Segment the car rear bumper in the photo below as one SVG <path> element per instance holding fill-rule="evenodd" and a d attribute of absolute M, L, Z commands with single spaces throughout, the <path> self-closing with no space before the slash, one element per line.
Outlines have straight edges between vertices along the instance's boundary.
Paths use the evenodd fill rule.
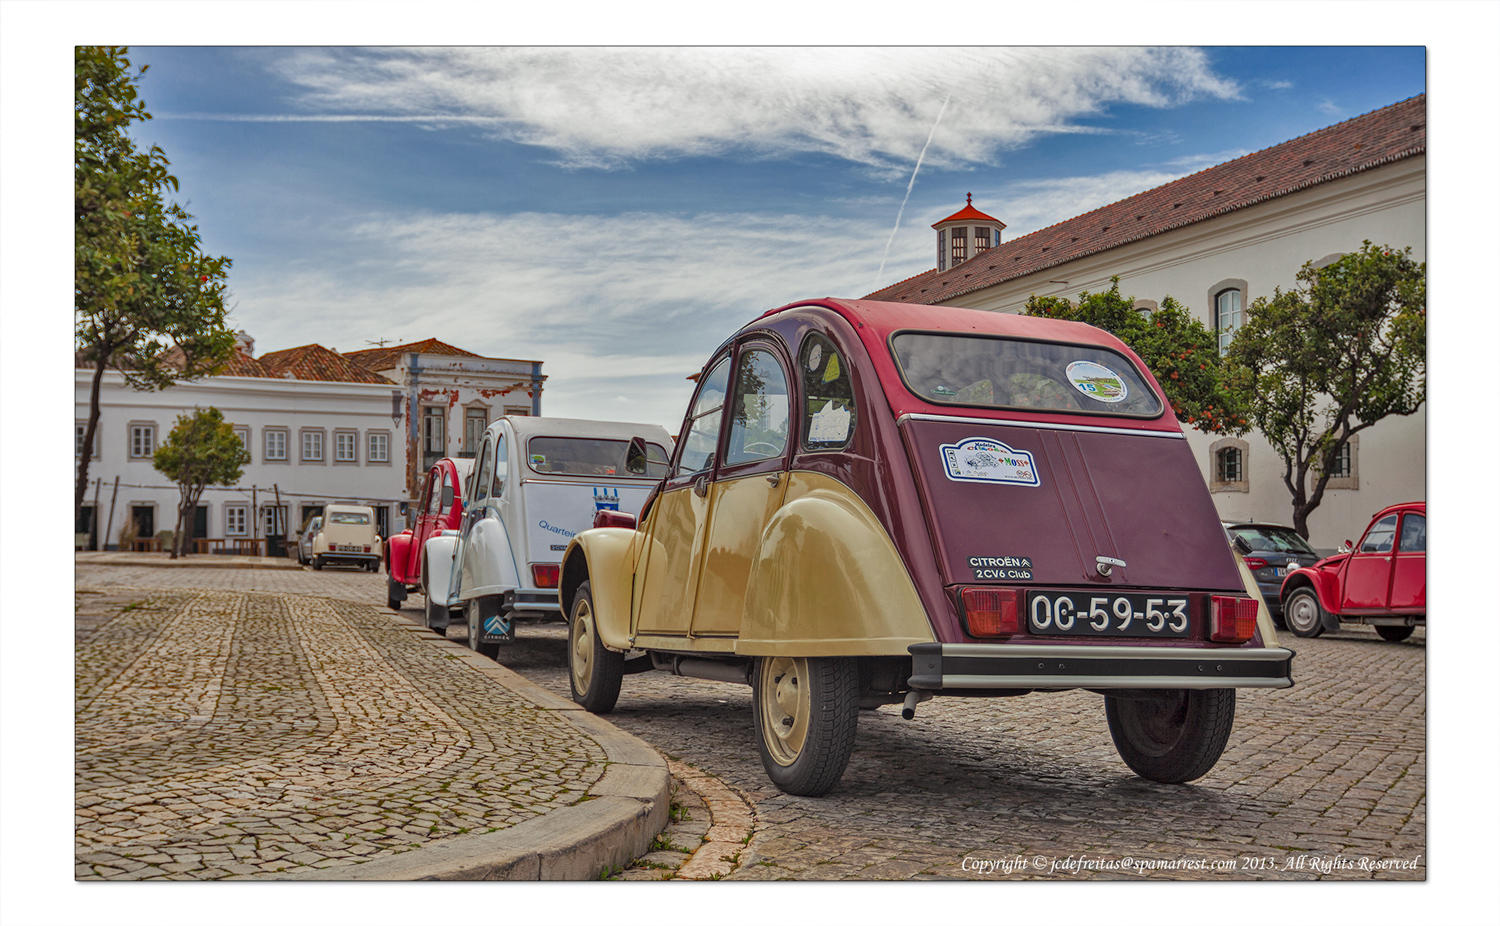
<path fill-rule="evenodd" d="M 545 612 L 561 615 L 561 608 L 558 589 L 526 588 L 518 588 L 505 593 L 503 605 L 504 609 L 522 612 Z"/>
<path fill-rule="evenodd" d="M 1144 689 L 1283 688 L 1293 685 L 1289 666 L 1294 652 L 1280 647 L 1217 649 L 1171 647 L 920 643 L 908 647 L 914 663 L 909 687 L 934 691 L 946 689 Z"/>
<path fill-rule="evenodd" d="M 315 555 L 322 558 L 325 563 L 352 563 L 362 565 L 380 562 L 380 555 L 375 553 L 326 552 Z"/>

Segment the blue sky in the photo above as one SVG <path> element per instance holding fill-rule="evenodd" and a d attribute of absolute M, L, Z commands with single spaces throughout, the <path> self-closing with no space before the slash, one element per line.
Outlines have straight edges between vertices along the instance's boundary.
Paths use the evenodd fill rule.
<path fill-rule="evenodd" d="M 233 317 L 263 352 L 315 341 L 342 351 L 434 336 L 483 354 L 544 360 L 549 377 L 544 412 L 679 424 L 689 374 L 740 324 L 769 307 L 813 295 L 857 296 L 933 266 L 931 223 L 960 207 L 971 190 L 977 206 L 1007 222 L 1008 239 L 1180 176 L 1426 91 L 1423 47 L 1169 48 L 379 48 L 135 46 L 131 59 L 150 66 L 140 89 L 155 119 L 137 128 L 138 139 L 165 148 L 209 251 L 231 256 Z M 923 163 L 902 209 L 918 156 Z"/>

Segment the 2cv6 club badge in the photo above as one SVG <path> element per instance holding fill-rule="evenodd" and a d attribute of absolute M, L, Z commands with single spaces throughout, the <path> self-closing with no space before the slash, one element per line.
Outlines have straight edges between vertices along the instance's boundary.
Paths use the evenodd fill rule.
<path fill-rule="evenodd" d="M 1290 687 L 1291 651 L 1280 647 L 1255 582 L 1228 544 L 1198 467 L 1157 382 L 1122 341 L 1078 323 L 945 307 L 822 298 L 769 311 L 725 340 L 704 366 L 665 474 L 637 518 L 609 511 L 572 539 L 563 558 L 559 597 L 568 626 L 573 699 L 598 714 L 615 707 L 624 675 L 647 669 L 749 684 L 759 756 L 772 781 L 790 794 L 818 795 L 836 786 L 852 752 L 860 708 L 899 703 L 906 718 L 933 695 L 1037 696 L 1072 688 L 1098 692 L 1118 754 L 1138 775 L 1180 783 L 1210 772 L 1231 735 L 1237 687 Z M 634 440 L 625 466 L 646 473 L 646 441 Z"/>

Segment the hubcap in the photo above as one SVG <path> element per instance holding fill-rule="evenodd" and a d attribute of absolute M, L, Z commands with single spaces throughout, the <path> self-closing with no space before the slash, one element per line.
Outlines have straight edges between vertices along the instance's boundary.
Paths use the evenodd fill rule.
<path fill-rule="evenodd" d="M 801 753 L 806 741 L 811 711 L 811 694 L 809 686 L 807 663 L 804 658 L 775 657 L 761 662 L 758 695 L 761 719 L 762 737 L 773 760 L 782 765 L 791 765 Z"/>
<path fill-rule="evenodd" d="M 1186 722 L 1188 695 L 1183 691 L 1177 691 L 1146 699 L 1129 700 L 1124 702 L 1124 710 L 1135 733 L 1134 739 L 1136 747 L 1149 755 L 1160 756 L 1168 754 L 1181 738 Z"/>
<path fill-rule="evenodd" d="M 1287 613 L 1287 619 L 1294 628 L 1305 631 L 1312 630 L 1318 623 L 1317 610 L 1311 598 L 1306 595 L 1298 595 L 1291 603 Z"/>
<path fill-rule="evenodd" d="M 570 628 L 570 667 L 575 690 L 581 694 L 587 691 L 591 681 L 593 649 L 593 633 L 591 608 L 586 600 L 579 600 L 575 608 Z"/>

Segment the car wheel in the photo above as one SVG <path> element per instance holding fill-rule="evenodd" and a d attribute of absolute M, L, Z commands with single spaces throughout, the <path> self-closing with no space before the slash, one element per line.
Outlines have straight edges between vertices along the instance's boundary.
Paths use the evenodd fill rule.
<path fill-rule="evenodd" d="M 482 629 L 484 616 L 482 612 L 480 599 L 468 599 L 464 606 L 464 614 L 467 627 L 467 639 L 469 648 L 479 654 L 488 658 L 493 659 L 498 656 L 499 648 L 499 643 L 483 643 L 482 638 Z"/>
<path fill-rule="evenodd" d="M 1223 752 L 1233 725 L 1235 702 L 1235 689 L 1209 689 L 1205 690 L 1176 690 L 1128 695 L 1106 695 L 1105 702 L 1108 726 L 1117 751 L 1126 764 L 1141 777 L 1160 782 L 1180 783 L 1199 779 L 1212 768 Z"/>
<path fill-rule="evenodd" d="M 1386 641 L 1395 642 L 1403 641 L 1412 635 L 1414 628 L 1407 626 L 1376 626 L 1375 628 L 1380 637 Z"/>
<path fill-rule="evenodd" d="M 436 604 L 430 595 L 425 598 L 424 613 L 425 623 L 428 629 L 442 636 L 446 636 L 449 623 L 449 609 L 443 605 Z"/>
<path fill-rule="evenodd" d="M 404 589 L 401 584 L 388 577 L 387 583 L 388 589 L 388 608 L 392 610 L 400 610 L 402 602 L 404 599 Z"/>
<path fill-rule="evenodd" d="M 852 752 L 859 710 L 857 662 L 848 658 L 813 658 L 775 656 L 758 658 L 752 678 L 752 705 L 758 747 L 762 762 L 773 783 L 785 793 L 815 797 L 827 793 L 839 782 Z"/>
<path fill-rule="evenodd" d="M 571 694 L 574 701 L 592 713 L 601 714 L 610 712 L 617 702 L 623 673 L 624 655 L 605 648 L 599 637 L 592 602 L 590 584 L 586 581 L 576 589 L 569 619 L 568 657 Z"/>
<path fill-rule="evenodd" d="M 1295 635 L 1303 637 L 1318 637 L 1323 631 L 1323 610 L 1314 591 L 1310 587 L 1304 586 L 1293 591 L 1284 604 L 1284 618 L 1288 627 Z"/>
<path fill-rule="evenodd" d="M 324 561 L 322 556 L 314 556 L 312 562 L 312 568 L 316 571 L 321 571 L 324 567 Z"/>

